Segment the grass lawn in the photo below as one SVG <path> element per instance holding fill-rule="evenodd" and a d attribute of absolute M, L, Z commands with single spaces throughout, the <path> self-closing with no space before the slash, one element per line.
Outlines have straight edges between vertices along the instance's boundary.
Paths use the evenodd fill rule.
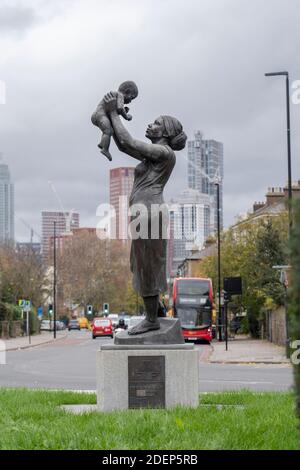
<path fill-rule="evenodd" d="M 32 391 L 25 389 L 0 389 L 0 449 L 128 449 L 132 450 L 143 449 L 197 450 L 210 449 L 299 449 L 300 438 L 297 429 L 297 422 L 294 412 L 294 398 L 292 393 L 253 393 L 248 391 L 202 395 L 199 407 L 195 410 L 180 408 L 169 410 L 136 410 L 108 413 L 88 413 L 81 415 L 74 415 L 57 408 L 62 404 L 96 403 L 96 395 L 66 392 Z M 219 407 L 218 404 L 227 405 L 241 405 Z"/>

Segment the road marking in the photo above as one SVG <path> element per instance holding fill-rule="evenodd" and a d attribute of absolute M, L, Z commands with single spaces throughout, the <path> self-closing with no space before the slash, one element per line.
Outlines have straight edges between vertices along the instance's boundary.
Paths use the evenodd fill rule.
<path fill-rule="evenodd" d="M 47 389 L 54 392 L 68 392 L 79 393 L 85 394 L 83 393 L 90 394 L 96 394 L 97 392 L 97 390 L 86 390 L 68 389 Z M 35 390 L 39 390 L 41 389 L 37 389 Z"/>
<path fill-rule="evenodd" d="M 218 383 L 222 382 L 223 384 L 224 382 L 233 383 L 231 382 L 242 384 L 250 385 L 267 384 L 274 385 L 274 382 L 266 381 L 248 381 L 232 380 L 220 379 L 216 380 L 212 380 L 200 379 L 200 382 L 213 383 Z"/>

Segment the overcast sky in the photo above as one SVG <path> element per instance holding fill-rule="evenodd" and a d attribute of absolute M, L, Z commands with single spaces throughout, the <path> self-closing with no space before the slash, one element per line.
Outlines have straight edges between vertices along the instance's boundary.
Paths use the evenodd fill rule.
<path fill-rule="evenodd" d="M 58 209 L 58 204 L 48 184 L 49 179 L 53 182 L 66 210 L 73 208 L 80 212 L 82 226 L 95 226 L 97 204 L 108 201 L 109 168 L 122 165 L 135 165 L 135 161 L 120 154 L 112 143 L 113 162 L 109 163 L 98 151 L 99 133 L 90 121 L 90 116 L 105 92 L 116 88 L 124 80 L 135 80 L 140 92 L 138 99 L 131 103 L 132 122 L 126 124 L 134 137 L 144 139 L 145 126 L 160 114 L 174 115 L 181 121 L 188 136 L 192 138 L 194 130 L 200 129 L 206 137 L 224 142 L 225 179 L 224 184 L 224 219 L 227 226 L 233 222 L 236 214 L 249 210 L 255 200 L 263 200 L 267 187 L 284 185 L 287 179 L 286 146 L 285 84 L 283 78 L 265 79 L 264 73 L 270 71 L 289 70 L 292 80 L 300 79 L 299 47 L 300 43 L 300 0 L 54 0 L 0 0 L 0 79 L 6 83 L 6 105 L 0 105 L 0 151 L 9 167 L 15 184 L 15 215 L 23 218 L 40 233 L 41 229 L 40 211 L 46 209 Z M 177 164 L 165 192 L 165 200 L 187 187 L 187 165 L 184 151 L 177 154 Z M 300 105 L 292 104 L 292 134 L 293 180 L 300 179 L 299 139 Z M 29 233 L 16 216 L 16 237 L 19 241 L 29 239 Z"/>

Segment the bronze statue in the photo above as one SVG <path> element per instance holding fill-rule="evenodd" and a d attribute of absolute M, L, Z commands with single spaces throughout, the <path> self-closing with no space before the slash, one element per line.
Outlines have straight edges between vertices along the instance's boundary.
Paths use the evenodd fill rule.
<path fill-rule="evenodd" d="M 115 92 L 111 92 L 104 96 L 105 108 L 109 114 L 113 132 L 113 137 L 119 150 L 140 161 L 135 170 L 134 182 L 129 204 L 131 208 L 137 204 L 143 204 L 148 210 L 148 237 L 132 239 L 130 259 L 131 269 L 133 273 L 133 287 L 143 298 L 147 317 L 127 333 L 131 335 L 136 335 L 161 328 L 158 318 L 159 302 L 159 294 L 167 289 L 166 272 L 166 257 L 167 239 L 162 236 L 162 222 L 160 212 L 151 217 L 151 206 L 163 204 L 163 190 L 170 176 L 175 165 L 176 159 L 174 151 L 178 151 L 184 149 L 187 137 L 183 130 L 181 123 L 175 118 L 168 116 L 160 116 L 153 123 L 148 125 L 145 136 L 152 142 L 148 143 L 133 138 L 121 121 L 118 111 L 118 98 Z M 159 236 L 151 239 L 151 227 L 156 224 L 159 226 Z"/>
<path fill-rule="evenodd" d="M 109 117 L 107 113 L 106 105 L 104 100 L 101 100 L 91 118 L 92 122 L 95 126 L 99 127 L 102 132 L 102 136 L 101 141 L 98 145 L 100 149 L 102 154 L 105 155 L 111 162 L 112 158 L 109 149 L 110 144 L 111 136 L 113 132 Z M 125 81 L 118 87 L 118 92 L 114 92 L 117 100 L 117 112 L 125 119 L 129 121 L 133 118 L 129 113 L 129 108 L 124 105 L 129 103 L 138 96 L 138 89 L 135 83 L 131 81 Z"/>

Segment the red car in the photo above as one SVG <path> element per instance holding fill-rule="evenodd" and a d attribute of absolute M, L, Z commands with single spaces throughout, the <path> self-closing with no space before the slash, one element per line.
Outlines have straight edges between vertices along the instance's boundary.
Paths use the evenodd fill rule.
<path fill-rule="evenodd" d="M 106 318 L 96 318 L 93 320 L 92 329 L 92 335 L 93 339 L 94 339 L 99 336 L 109 336 L 113 339 L 113 327 L 112 322 L 110 319 Z"/>

